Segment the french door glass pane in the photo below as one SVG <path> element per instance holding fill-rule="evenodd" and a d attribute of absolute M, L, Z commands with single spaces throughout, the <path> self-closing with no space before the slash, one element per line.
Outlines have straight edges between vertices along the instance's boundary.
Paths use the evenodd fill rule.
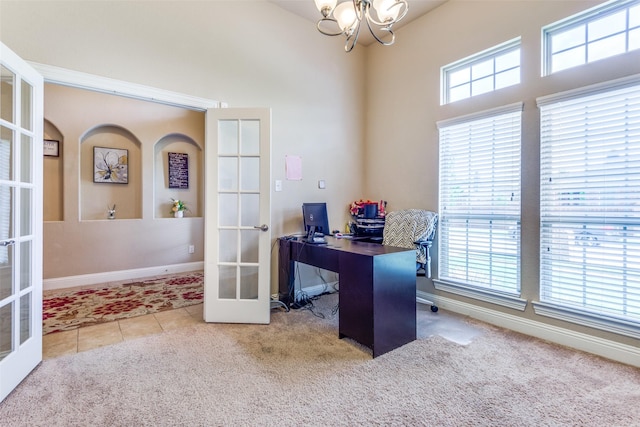
<path fill-rule="evenodd" d="M 13 351 L 12 335 L 13 333 L 13 302 L 1 307 L 0 308 L 0 360 L 2 360 Z"/>
<path fill-rule="evenodd" d="M 20 243 L 20 289 L 23 290 L 31 286 L 32 282 L 31 268 L 32 262 L 31 258 L 32 250 L 32 241 L 24 241 Z"/>
<path fill-rule="evenodd" d="M 13 109 L 14 101 L 14 96 L 13 89 L 15 86 L 15 74 L 5 67 L 0 65 L 0 118 L 8 122 L 13 123 L 14 121 Z"/>
<path fill-rule="evenodd" d="M 27 339 L 31 338 L 32 333 L 31 326 L 31 307 L 32 309 L 31 299 L 32 293 L 28 293 L 20 297 L 20 344 L 23 344 Z"/>
<path fill-rule="evenodd" d="M 218 155 L 238 155 L 238 126 L 236 120 L 223 120 L 219 122 L 219 144 Z"/>
<path fill-rule="evenodd" d="M 219 262 L 237 262 L 237 230 L 219 230 Z"/>
<path fill-rule="evenodd" d="M 241 123 L 241 155 L 259 155 L 259 128 L 260 122 L 256 120 L 243 120 Z"/>
<path fill-rule="evenodd" d="M 219 160 L 218 178 L 220 191 L 237 191 L 238 187 L 238 159 L 233 157 L 221 157 Z"/>
<path fill-rule="evenodd" d="M 241 292 L 240 299 L 258 299 L 258 266 L 247 266 L 245 267 L 241 267 Z"/>
<path fill-rule="evenodd" d="M 223 193 L 219 195 L 219 208 L 218 206 L 219 214 L 219 225 L 224 227 L 225 226 L 238 226 L 238 194 L 231 194 Z"/>
<path fill-rule="evenodd" d="M 259 225 L 259 208 L 260 194 L 241 194 L 241 226 L 250 226 Z"/>
<path fill-rule="evenodd" d="M 240 187 L 242 191 L 259 191 L 260 162 L 260 159 L 257 157 L 248 157 L 244 158 L 241 158 L 241 169 L 242 173 Z"/>
<path fill-rule="evenodd" d="M 0 240 L 8 239 L 13 237 L 12 221 L 11 216 L 13 209 L 13 188 L 5 185 L 0 185 L 0 206 L 4 207 L 0 211 Z M 0 262 L 2 262 L 1 257 Z"/>
<path fill-rule="evenodd" d="M 14 245 L 10 245 L 8 246 L 0 246 L 0 301 L 12 295 L 13 283 L 13 251 Z"/>
<path fill-rule="evenodd" d="M 259 235 L 262 231 L 253 229 L 251 230 L 241 230 L 241 262 L 246 263 L 258 263 L 258 253 Z"/>
<path fill-rule="evenodd" d="M 219 295 L 218 295 L 220 299 L 235 299 L 236 297 L 237 280 L 236 279 L 237 270 L 236 266 L 219 266 Z"/>
<path fill-rule="evenodd" d="M 0 125 L 0 179 L 7 180 L 11 180 L 13 177 L 13 131 L 6 127 Z"/>
<path fill-rule="evenodd" d="M 21 210 L 20 214 L 21 216 L 20 227 L 21 231 L 20 236 L 26 236 L 32 233 L 31 223 L 32 211 L 32 195 L 33 191 L 29 188 L 22 188 L 20 192 L 21 196 L 20 202 L 21 206 Z"/>
<path fill-rule="evenodd" d="M 27 81 L 22 80 L 21 85 L 22 96 L 21 97 L 22 112 L 21 117 L 21 127 L 30 131 L 33 130 L 33 126 L 32 113 L 33 110 L 32 105 L 32 101 L 33 87 L 26 82 Z"/>
<path fill-rule="evenodd" d="M 32 150 L 33 145 L 32 138 L 28 136 L 23 134 L 21 144 L 21 165 L 20 169 L 21 181 L 25 183 L 32 183 L 32 167 L 31 169 L 32 161 Z"/>

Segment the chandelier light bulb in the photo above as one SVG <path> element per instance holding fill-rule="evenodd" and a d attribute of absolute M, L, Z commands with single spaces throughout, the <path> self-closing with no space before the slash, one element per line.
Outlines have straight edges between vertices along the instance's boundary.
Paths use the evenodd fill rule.
<path fill-rule="evenodd" d="M 394 22 L 397 18 L 400 12 L 401 8 L 401 3 L 396 0 L 373 0 L 373 7 L 377 14 L 380 22 L 385 23 Z"/>
<path fill-rule="evenodd" d="M 357 16 L 353 4 L 350 0 L 337 5 L 334 10 L 334 16 L 339 26 L 345 33 L 349 33 L 355 25 L 357 20 Z"/>
<path fill-rule="evenodd" d="M 322 14 L 325 18 L 329 16 L 334 9 L 337 3 L 337 0 L 314 0 L 315 4 L 317 8 Z"/>

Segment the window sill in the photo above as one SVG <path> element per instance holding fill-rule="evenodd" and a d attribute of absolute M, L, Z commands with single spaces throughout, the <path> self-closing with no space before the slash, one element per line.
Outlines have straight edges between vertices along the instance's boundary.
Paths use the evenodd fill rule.
<path fill-rule="evenodd" d="M 532 303 L 534 308 L 534 312 L 538 315 L 549 317 L 584 326 L 635 338 L 640 340 L 640 324 L 607 316 L 560 306 L 554 304 L 535 301 Z"/>
<path fill-rule="evenodd" d="M 463 285 L 434 279 L 433 282 L 436 289 L 479 300 L 521 311 L 525 310 L 527 304 L 527 300 L 503 292 L 475 287 L 468 285 Z"/>

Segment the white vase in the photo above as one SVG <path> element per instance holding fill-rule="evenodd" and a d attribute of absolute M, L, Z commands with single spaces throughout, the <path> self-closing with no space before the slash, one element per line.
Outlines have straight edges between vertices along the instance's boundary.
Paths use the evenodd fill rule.
<path fill-rule="evenodd" d="M 182 218 L 183 216 L 183 211 L 177 211 L 175 212 L 174 213 L 174 217 L 177 218 Z"/>

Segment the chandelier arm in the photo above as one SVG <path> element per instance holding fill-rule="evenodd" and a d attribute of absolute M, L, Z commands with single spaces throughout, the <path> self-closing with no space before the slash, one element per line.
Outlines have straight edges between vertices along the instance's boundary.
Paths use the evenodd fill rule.
<path fill-rule="evenodd" d="M 392 29 L 391 25 L 382 27 L 379 31 L 384 31 L 388 32 L 391 36 L 391 40 L 387 42 L 386 42 L 379 37 L 374 30 L 369 22 L 370 21 L 367 21 L 367 25 L 369 29 L 370 32 L 375 39 L 377 41 L 381 44 L 385 46 L 389 46 L 395 43 L 395 34 Z"/>
<path fill-rule="evenodd" d="M 358 21 L 357 25 L 354 31 L 350 33 L 347 33 L 347 37 L 345 43 L 345 51 L 348 52 L 352 51 L 355 46 L 357 42 L 360 30 L 360 27 L 361 21 Z"/>
<path fill-rule="evenodd" d="M 318 21 L 316 26 L 318 31 L 324 35 L 331 36 L 335 36 L 342 35 L 343 31 L 339 29 L 334 32 L 328 32 L 321 28 L 321 24 L 328 22 L 338 25 L 336 19 L 330 18 L 323 18 Z"/>
<path fill-rule="evenodd" d="M 400 7 L 402 8 L 401 12 L 398 17 L 391 22 L 392 23 L 386 22 L 380 22 L 372 16 L 370 12 L 371 8 L 366 8 L 365 13 L 368 22 L 371 22 L 378 26 L 385 27 L 398 22 L 405 17 L 408 11 L 408 4 L 406 0 L 399 0 L 388 9 L 395 7 Z"/>
<path fill-rule="evenodd" d="M 365 15 L 368 9 L 367 4 L 370 4 L 369 3 L 362 0 L 352 0 L 357 20 L 361 22 Z"/>

